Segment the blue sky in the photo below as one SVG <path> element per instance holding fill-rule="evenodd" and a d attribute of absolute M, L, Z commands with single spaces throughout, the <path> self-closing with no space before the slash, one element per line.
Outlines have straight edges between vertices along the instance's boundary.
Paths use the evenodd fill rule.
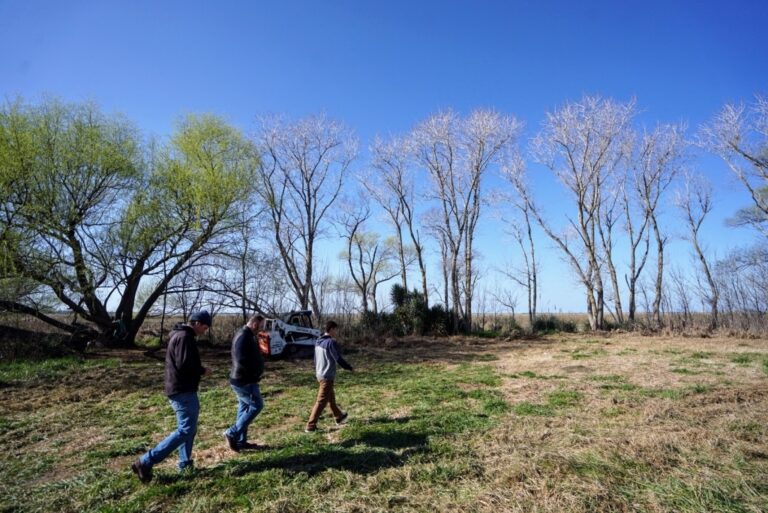
<path fill-rule="evenodd" d="M 403 133 L 432 113 L 448 107 L 465 114 L 477 107 L 492 107 L 526 122 L 523 144 L 537 130 L 546 112 L 585 94 L 599 94 L 625 101 L 635 96 L 642 112 L 638 121 L 652 127 L 658 122 L 686 122 L 693 132 L 727 101 L 750 101 L 756 92 L 768 93 L 768 2 L 756 0 L 647 1 L 334 1 L 62 1 L 0 0 L 0 95 L 34 101 L 49 93 L 71 101 L 94 99 L 108 112 L 122 112 L 149 134 L 169 135 L 175 120 L 186 112 L 214 112 L 249 131 L 257 114 L 282 113 L 293 118 L 323 112 L 353 128 L 365 149 L 374 135 Z M 711 252 L 721 255 L 731 246 L 751 243 L 750 232 L 724 227 L 724 218 L 748 201 L 722 164 L 713 158 L 704 157 L 695 162 L 716 185 L 716 209 L 705 230 Z M 545 258 L 544 308 L 582 311 L 584 303 L 575 285 L 564 292 L 562 282 L 572 283 L 554 248 L 542 241 Z M 489 220 L 480 233 L 489 269 L 503 258 L 492 242 L 498 231 Z M 545 198 L 557 199 L 556 185 L 542 176 L 540 189 Z M 671 245 L 672 258 L 687 262 L 687 246 L 680 241 Z"/>

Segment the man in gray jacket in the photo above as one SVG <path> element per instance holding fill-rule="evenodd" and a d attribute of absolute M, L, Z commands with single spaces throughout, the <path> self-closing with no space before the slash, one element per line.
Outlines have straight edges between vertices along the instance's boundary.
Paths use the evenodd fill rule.
<path fill-rule="evenodd" d="M 315 363 L 316 377 L 319 383 L 319 389 L 316 401 L 304 431 L 308 433 L 317 431 L 317 423 L 325 407 L 329 406 L 337 424 L 341 424 L 346 421 L 348 414 L 340 409 L 336 402 L 334 387 L 337 368 L 337 364 L 349 371 L 353 371 L 352 366 L 343 359 L 338 345 L 335 339 L 338 326 L 336 322 L 330 321 L 326 324 L 325 333 L 315 342 Z"/>
<path fill-rule="evenodd" d="M 261 315 L 254 315 L 248 321 L 234 336 L 231 349 L 232 363 L 230 378 L 230 384 L 238 399 L 239 405 L 236 417 L 235 423 L 223 433 L 230 449 L 236 452 L 248 448 L 255 447 L 247 443 L 248 428 L 250 424 L 263 409 L 264 403 L 260 392 L 259 383 L 264 370 L 264 361 L 259 348 L 257 337 L 263 323 L 264 319 Z"/>

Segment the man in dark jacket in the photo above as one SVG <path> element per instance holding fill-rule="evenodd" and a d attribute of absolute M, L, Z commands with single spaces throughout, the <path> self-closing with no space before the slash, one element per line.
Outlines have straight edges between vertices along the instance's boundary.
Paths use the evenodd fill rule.
<path fill-rule="evenodd" d="M 247 434 L 249 425 L 261 411 L 264 405 L 259 386 L 259 382 L 264 370 L 264 361 L 259 348 L 257 337 L 265 318 L 259 315 L 254 315 L 248 321 L 234 336 L 231 349 L 232 363 L 230 378 L 230 384 L 238 399 L 239 405 L 234 425 L 227 429 L 223 434 L 231 450 L 238 452 L 243 449 L 255 447 L 247 443 Z"/>
<path fill-rule="evenodd" d="M 311 433 L 317 431 L 317 423 L 325 407 L 329 406 L 337 424 L 343 424 L 349 415 L 340 409 L 336 402 L 334 384 L 337 371 L 337 364 L 348 371 L 353 371 L 352 366 L 344 360 L 335 338 L 338 326 L 336 322 L 330 320 L 326 325 L 324 334 L 315 342 L 315 363 L 316 377 L 319 383 L 318 394 L 304 432 Z"/>
<path fill-rule="evenodd" d="M 149 482 L 152 478 L 152 467 L 162 461 L 176 449 L 179 448 L 179 462 L 178 467 L 180 471 L 193 468 L 192 449 L 196 433 L 199 413 L 198 387 L 201 377 L 210 371 L 201 364 L 195 337 L 203 334 L 210 328 L 212 321 L 211 315 L 204 309 L 190 316 L 188 324 L 177 324 L 171 332 L 165 358 L 165 392 L 176 415 L 178 428 L 152 449 L 143 455 L 130 467 L 142 482 Z"/>

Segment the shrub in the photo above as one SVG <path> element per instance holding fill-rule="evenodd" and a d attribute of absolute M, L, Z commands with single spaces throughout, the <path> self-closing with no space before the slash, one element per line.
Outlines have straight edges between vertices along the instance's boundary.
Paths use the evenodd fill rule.
<path fill-rule="evenodd" d="M 427 331 L 428 311 L 425 299 L 423 295 L 415 290 L 409 292 L 400 285 L 396 284 L 392 287 L 390 295 L 392 302 L 395 306 L 394 315 L 396 325 L 399 329 L 398 335 L 415 334 L 423 335 Z"/>
<path fill-rule="evenodd" d="M 550 315 L 546 317 L 539 317 L 535 320 L 532 328 L 533 332 L 542 333 L 562 332 L 573 333 L 577 331 L 576 323 L 572 321 L 560 319 L 553 315 Z"/>

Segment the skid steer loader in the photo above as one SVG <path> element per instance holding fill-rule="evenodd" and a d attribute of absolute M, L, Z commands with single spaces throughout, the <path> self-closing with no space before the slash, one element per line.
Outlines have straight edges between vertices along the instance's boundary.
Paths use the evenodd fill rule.
<path fill-rule="evenodd" d="M 259 346 L 262 353 L 268 357 L 289 356 L 295 356 L 313 354 L 315 342 L 321 335 L 321 331 L 313 327 L 311 317 L 313 311 L 307 310 L 289 312 L 273 318 L 265 319 L 263 329 L 258 336 Z"/>

